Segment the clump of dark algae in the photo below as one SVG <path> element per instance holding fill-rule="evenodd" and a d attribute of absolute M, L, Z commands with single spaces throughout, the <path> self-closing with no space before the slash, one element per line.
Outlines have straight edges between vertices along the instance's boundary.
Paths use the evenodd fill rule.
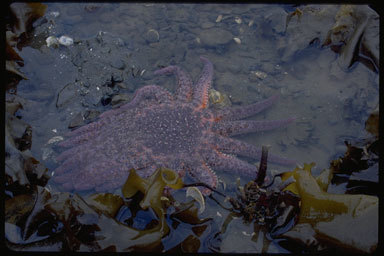
<path fill-rule="evenodd" d="M 347 183 L 346 187 L 347 189 L 346 193 L 351 194 L 358 194 L 360 193 L 370 195 L 379 195 L 379 183 L 373 178 L 378 177 L 379 151 L 379 106 L 377 106 L 368 117 L 365 124 L 365 129 L 370 136 L 354 141 L 344 141 L 347 149 L 343 156 L 342 156 L 330 162 L 330 168 L 333 174 L 331 182 L 335 184 Z"/>
<path fill-rule="evenodd" d="M 31 32 L 33 32 L 33 23 L 44 15 L 47 7 L 45 4 L 37 3 L 13 3 L 8 6 L 7 15 L 5 16 L 6 24 L 6 91 L 12 93 L 16 93 L 17 84 L 22 79 L 29 79 L 18 69 L 24 65 L 24 61 L 15 50 L 15 46 L 20 51 L 30 40 L 31 36 Z"/>
<path fill-rule="evenodd" d="M 212 240 L 212 235 L 215 229 L 211 218 L 203 219 L 198 218 L 198 210 L 193 201 L 186 203 L 179 203 L 171 197 L 165 197 L 162 192 L 166 186 L 176 189 L 182 188 L 183 184 L 177 173 L 169 169 L 158 168 L 151 176 L 146 179 L 141 178 L 134 169 L 130 170 L 130 174 L 122 189 L 123 197 L 109 193 L 98 193 L 86 197 L 66 192 L 51 192 L 43 186 L 34 186 L 30 193 L 20 194 L 6 201 L 5 222 L 6 246 L 12 250 L 25 251 L 138 251 L 165 252 L 188 252 L 209 251 L 206 241 Z"/>
<path fill-rule="evenodd" d="M 20 80 L 28 78 L 18 69 L 24 65 L 23 60 L 18 53 L 30 40 L 33 30 L 33 23 L 40 19 L 44 14 L 47 6 L 40 3 L 11 3 L 7 8 L 7 12 L 5 17 L 6 25 L 6 74 L 5 87 L 6 91 L 5 114 L 5 194 L 7 199 L 23 194 L 30 194 L 34 186 L 39 185 L 44 187 L 48 180 L 47 168 L 36 159 L 32 154 L 30 150 L 32 145 L 32 129 L 31 125 L 24 121 L 18 113 L 18 109 L 23 109 L 25 99 L 17 95 L 17 86 Z"/>
<path fill-rule="evenodd" d="M 268 151 L 267 147 L 263 146 L 261 159 L 260 161 L 259 170 L 255 179 L 250 181 L 244 186 L 237 185 L 237 197 L 226 197 L 232 207 L 230 208 L 223 207 L 231 212 L 225 220 L 221 230 L 221 234 L 225 233 L 228 225 L 234 217 L 238 217 L 242 218 L 244 223 L 247 224 L 253 223 L 254 227 L 254 232 L 253 239 L 257 239 L 260 231 L 267 234 L 273 239 L 291 228 L 297 222 L 299 211 L 300 197 L 289 191 L 284 189 L 295 180 L 290 178 L 283 181 L 280 174 L 276 175 L 270 179 L 266 179 L 267 173 L 267 165 Z M 271 241 L 264 236 L 263 247 L 262 252 L 266 252 L 268 246 Z"/>
<path fill-rule="evenodd" d="M 230 203 L 231 207 L 226 207 L 216 200 L 222 207 L 230 212 L 223 224 L 221 230 L 218 234 L 225 235 L 229 224 L 235 218 L 241 218 L 245 225 L 253 224 L 254 231 L 251 240 L 257 243 L 261 231 L 263 239 L 261 252 L 268 252 L 270 243 L 273 242 L 293 253 L 314 252 L 360 252 L 370 253 L 376 250 L 378 242 L 378 187 L 361 180 L 348 179 L 347 192 L 341 194 L 329 192 L 328 187 L 331 182 L 340 181 L 339 175 L 343 175 L 370 170 L 377 170 L 377 155 L 373 154 L 376 143 L 374 139 L 361 148 L 347 143 L 348 149 L 345 156 L 333 161 L 331 167 L 324 170 L 316 179 L 311 172 L 314 163 L 306 164 L 302 167 L 298 166 L 293 170 L 266 179 L 267 155 L 267 150 L 264 146 L 258 174 L 255 179 L 250 181 L 244 186 L 238 185 L 236 197 L 229 196 L 225 199 Z"/>

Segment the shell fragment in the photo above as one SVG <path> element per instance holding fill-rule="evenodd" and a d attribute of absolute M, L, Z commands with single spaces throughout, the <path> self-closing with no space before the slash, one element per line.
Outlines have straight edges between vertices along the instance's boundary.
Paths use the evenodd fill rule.
<path fill-rule="evenodd" d="M 58 39 L 60 44 L 66 46 L 72 45 L 73 43 L 73 39 L 67 36 L 62 36 Z"/>
<path fill-rule="evenodd" d="M 188 187 L 186 194 L 186 197 L 191 197 L 198 202 L 200 207 L 199 208 L 199 213 L 201 214 L 205 209 L 205 201 L 203 196 L 199 189 L 196 187 Z"/>
<path fill-rule="evenodd" d="M 74 41 L 73 40 L 73 39 L 67 36 L 62 36 L 58 38 L 55 36 L 50 36 L 46 39 L 46 43 L 48 47 L 54 46 L 52 47 L 58 47 L 59 45 L 68 46 L 72 45 Z"/>

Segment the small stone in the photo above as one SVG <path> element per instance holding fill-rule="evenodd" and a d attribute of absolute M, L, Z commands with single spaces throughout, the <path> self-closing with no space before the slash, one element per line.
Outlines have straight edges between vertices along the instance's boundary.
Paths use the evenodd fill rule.
<path fill-rule="evenodd" d="M 209 97 L 210 101 L 213 105 L 216 108 L 220 108 L 227 107 L 231 105 L 231 102 L 229 98 L 226 94 L 220 92 L 214 89 L 210 89 L 209 92 Z"/>
<path fill-rule="evenodd" d="M 56 103 L 56 106 L 59 107 L 59 108 L 65 106 L 63 105 L 68 105 L 76 101 L 76 98 L 77 94 L 76 93 L 77 87 L 75 84 L 71 83 L 67 85 L 59 92 Z"/>
<path fill-rule="evenodd" d="M 126 94 L 116 94 L 118 95 L 114 95 L 111 102 L 111 106 L 112 104 L 113 106 L 123 102 L 127 102 L 131 99 L 130 95 Z"/>
<path fill-rule="evenodd" d="M 120 83 L 120 82 L 116 84 L 118 88 L 125 89 L 129 88 L 128 87 L 126 84 L 122 83 Z"/>
<path fill-rule="evenodd" d="M 86 110 L 84 114 L 84 119 L 88 121 L 91 120 L 91 121 L 95 119 L 100 115 L 100 111 L 94 110 Z"/>
<path fill-rule="evenodd" d="M 257 81 L 265 79 L 267 76 L 267 74 L 265 72 L 261 71 L 251 71 L 249 75 L 249 80 L 252 81 Z"/>
<path fill-rule="evenodd" d="M 112 99 L 111 98 L 110 96 L 106 95 L 104 95 L 101 99 L 100 101 L 103 106 L 109 105 L 110 104 Z"/>
<path fill-rule="evenodd" d="M 118 83 L 123 82 L 124 78 L 123 80 L 123 77 L 121 73 L 113 73 L 112 76 L 111 80 L 114 82 Z"/>
<path fill-rule="evenodd" d="M 236 37 L 232 39 L 238 44 L 241 44 L 241 40 L 238 38 Z"/>
<path fill-rule="evenodd" d="M 50 46 L 56 47 L 60 44 L 59 43 L 58 39 L 54 36 L 50 36 L 46 39 L 46 43 L 48 47 L 52 47 Z"/>
<path fill-rule="evenodd" d="M 233 38 L 233 34 L 228 31 L 224 29 L 218 28 L 211 28 L 209 29 L 204 30 L 200 33 L 199 37 L 202 43 L 208 46 L 215 46 L 229 43 Z"/>
<path fill-rule="evenodd" d="M 61 36 L 58 40 L 58 41 L 61 45 L 68 46 L 72 45 L 73 43 L 73 39 L 67 36 Z"/>
<path fill-rule="evenodd" d="M 60 13 L 56 11 L 53 11 L 51 12 L 47 15 L 54 17 L 55 18 L 59 16 L 60 14 Z"/>
<path fill-rule="evenodd" d="M 236 16 L 235 21 L 237 24 L 241 24 L 242 23 L 242 19 L 239 17 L 237 17 Z"/>
<path fill-rule="evenodd" d="M 84 124 L 84 119 L 81 113 L 79 113 L 75 115 L 70 122 L 68 126 L 68 128 L 74 128 L 80 126 Z"/>
<path fill-rule="evenodd" d="M 117 69 L 123 70 L 125 67 L 125 63 L 120 59 L 115 59 L 111 60 L 111 66 Z"/>
<path fill-rule="evenodd" d="M 87 4 L 84 8 L 84 10 L 90 13 L 95 12 L 100 9 L 101 6 L 96 4 Z"/>
<path fill-rule="evenodd" d="M 158 32 L 156 30 L 152 29 L 148 30 L 146 34 L 145 33 L 144 37 L 147 43 L 153 43 L 158 42 L 160 37 Z"/>

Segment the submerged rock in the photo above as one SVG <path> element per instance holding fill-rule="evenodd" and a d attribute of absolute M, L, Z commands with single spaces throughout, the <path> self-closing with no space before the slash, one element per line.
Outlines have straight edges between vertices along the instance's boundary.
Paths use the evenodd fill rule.
<path fill-rule="evenodd" d="M 150 29 L 145 33 L 144 37 L 147 43 L 154 43 L 159 41 L 160 37 L 159 32 L 154 29 Z"/>
<path fill-rule="evenodd" d="M 224 29 L 220 28 L 210 28 L 208 29 L 202 30 L 202 32 L 200 32 L 199 37 L 201 41 L 202 44 L 213 47 L 216 46 L 226 44 L 233 40 L 234 35 L 228 31 Z"/>

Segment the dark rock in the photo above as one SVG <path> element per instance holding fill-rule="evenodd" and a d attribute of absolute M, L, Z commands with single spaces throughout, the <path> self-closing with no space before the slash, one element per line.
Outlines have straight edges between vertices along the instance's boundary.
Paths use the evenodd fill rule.
<path fill-rule="evenodd" d="M 123 70 L 125 67 L 125 63 L 120 59 L 113 59 L 111 62 L 111 66 L 117 69 Z"/>
<path fill-rule="evenodd" d="M 84 124 L 84 119 L 81 113 L 79 113 L 75 115 L 70 122 L 68 126 L 69 129 L 74 128 L 80 126 Z"/>
<path fill-rule="evenodd" d="M 131 96 L 127 94 L 118 94 L 114 96 L 113 97 L 111 103 L 111 105 L 116 105 L 123 102 L 124 104 L 124 102 L 128 102 L 131 98 Z"/>
<path fill-rule="evenodd" d="M 105 106 L 111 103 L 112 99 L 110 96 L 109 96 L 106 95 L 102 97 L 100 101 L 103 106 Z"/>
<path fill-rule="evenodd" d="M 122 74 L 120 73 L 118 73 L 116 72 L 112 74 L 112 79 L 110 79 L 114 82 L 115 82 L 119 83 L 124 81 Z"/>
<path fill-rule="evenodd" d="M 83 117 L 84 117 L 84 119 L 88 121 L 92 121 L 97 118 L 100 114 L 100 111 L 94 110 L 86 110 Z"/>
<path fill-rule="evenodd" d="M 62 107 L 65 105 L 69 104 L 75 100 L 77 95 L 76 91 L 76 87 L 74 83 L 70 83 L 63 87 L 58 94 L 56 102 L 56 107 Z"/>

